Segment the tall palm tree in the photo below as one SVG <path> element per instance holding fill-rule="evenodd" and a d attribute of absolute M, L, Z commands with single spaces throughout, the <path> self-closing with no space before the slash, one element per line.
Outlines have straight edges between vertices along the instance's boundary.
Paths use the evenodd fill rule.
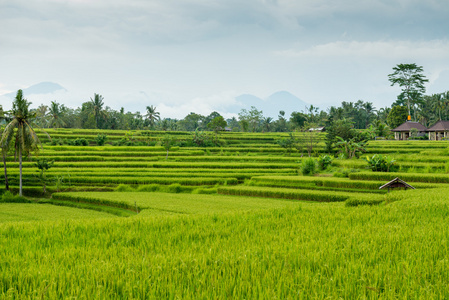
<path fill-rule="evenodd" d="M 9 190 L 9 185 L 7 173 L 6 159 L 7 153 L 9 149 L 5 146 L 2 145 L 4 144 L 1 144 L 2 160 L 4 167 L 5 185 L 5 189 L 8 190 Z M 4 131 L 3 125 L 0 129 L 0 135 L 2 135 Z"/>
<path fill-rule="evenodd" d="M 263 125 L 267 132 L 271 131 L 270 130 L 271 125 L 273 120 L 273 118 L 269 117 L 267 117 L 263 119 Z"/>
<path fill-rule="evenodd" d="M 56 128 L 60 128 L 66 125 L 66 124 L 63 118 L 64 118 L 64 105 L 60 105 L 60 104 L 54 101 L 52 101 L 49 110 L 48 114 L 49 118 L 49 122 L 48 120 L 49 127 Z"/>
<path fill-rule="evenodd" d="M 22 90 L 18 90 L 17 94 L 15 98 L 11 112 L 12 119 L 6 126 L 2 134 L 0 144 L 3 149 L 8 149 L 13 143 L 15 151 L 15 157 L 19 159 L 19 195 L 22 196 L 22 155 L 24 154 L 29 155 L 31 152 L 38 151 L 41 143 L 34 130 L 31 126 L 33 118 L 35 117 L 35 113 L 30 112 L 29 107 L 31 103 L 24 99 L 23 96 Z"/>
<path fill-rule="evenodd" d="M 35 110 L 36 116 L 34 123 L 40 127 L 46 127 L 48 122 L 47 123 L 48 106 L 42 104 Z"/>
<path fill-rule="evenodd" d="M 152 105 L 150 106 L 146 106 L 147 113 L 145 116 L 148 121 L 149 119 L 150 127 L 153 128 L 156 120 L 160 120 L 160 113 L 156 111 L 156 107 Z"/>
<path fill-rule="evenodd" d="M 441 114 L 442 116 L 442 111 L 444 111 L 446 107 L 446 102 L 444 98 L 444 94 L 440 93 L 438 94 L 434 94 L 431 96 L 433 103 L 433 107 L 437 113 L 438 119 L 438 120 L 442 120 Z"/>
<path fill-rule="evenodd" d="M 0 144 L 0 149 L 2 153 L 2 160 L 4 167 L 5 185 L 5 189 L 8 190 L 9 190 L 9 186 L 7 174 L 6 158 L 8 150 L 6 147 L 6 145 Z M 7 118 L 6 114 L 3 110 L 2 106 L 0 104 L 0 124 L 4 122 L 3 121 L 7 120 Z M 2 125 L 0 128 L 0 136 L 3 134 L 4 130 L 4 126 Z"/>
<path fill-rule="evenodd" d="M 103 100 L 104 100 L 103 96 L 102 96 L 98 94 L 94 93 L 94 99 L 90 98 L 90 100 L 92 112 L 95 118 L 96 126 L 97 130 L 99 127 L 100 119 L 106 117 L 106 113 L 104 109 L 103 108 L 104 104 Z"/>

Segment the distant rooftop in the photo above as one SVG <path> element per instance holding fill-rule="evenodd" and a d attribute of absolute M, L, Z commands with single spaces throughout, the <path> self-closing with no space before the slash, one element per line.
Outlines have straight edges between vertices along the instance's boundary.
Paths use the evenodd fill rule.
<path fill-rule="evenodd" d="M 449 131 L 449 121 L 442 121 L 441 120 L 426 130 L 429 131 Z"/>
<path fill-rule="evenodd" d="M 414 122 L 408 121 L 395 128 L 390 131 L 403 132 L 403 131 L 407 132 L 414 128 L 421 132 L 427 130 L 427 128 L 418 122 Z"/>

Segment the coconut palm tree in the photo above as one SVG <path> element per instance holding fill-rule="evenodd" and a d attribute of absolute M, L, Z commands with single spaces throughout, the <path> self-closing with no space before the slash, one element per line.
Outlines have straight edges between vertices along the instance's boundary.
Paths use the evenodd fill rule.
<path fill-rule="evenodd" d="M 97 130 L 99 127 L 100 119 L 106 117 L 106 113 L 104 109 L 103 108 L 104 104 L 103 100 L 104 100 L 103 96 L 102 96 L 98 94 L 94 93 L 94 99 L 91 98 L 90 100 L 92 112 L 95 118 L 96 126 Z"/>
<path fill-rule="evenodd" d="M 267 133 L 268 131 L 269 133 L 271 125 L 273 120 L 273 118 L 269 117 L 267 117 L 263 119 L 263 126 Z"/>
<path fill-rule="evenodd" d="M 19 159 L 19 195 L 22 196 L 22 155 L 28 155 L 32 152 L 38 151 L 41 143 L 37 135 L 32 127 L 32 121 L 36 114 L 29 111 L 30 102 L 23 98 L 22 90 L 18 90 L 17 94 L 15 98 L 11 112 L 12 119 L 6 126 L 2 134 L 0 144 L 3 149 L 9 149 L 11 145 L 14 145 L 15 153 L 15 157 Z"/>
<path fill-rule="evenodd" d="M 151 128 L 153 128 L 156 120 L 160 120 L 160 113 L 156 111 L 156 107 L 152 105 L 150 106 L 146 106 L 147 113 L 145 116 L 148 121 L 149 121 L 150 127 Z"/>
<path fill-rule="evenodd" d="M 442 120 L 442 111 L 444 111 L 447 103 L 444 98 L 444 94 L 440 93 L 438 94 L 433 94 L 431 97 L 433 102 L 432 104 L 434 109 L 437 114 L 438 120 Z"/>
<path fill-rule="evenodd" d="M 52 101 L 48 112 L 49 122 L 48 120 L 49 127 L 56 128 L 60 128 L 66 125 L 65 121 L 63 120 L 64 116 L 64 105 L 60 105 L 60 104 L 54 101 Z"/>
<path fill-rule="evenodd" d="M 5 185 L 5 189 L 8 190 L 9 190 L 9 185 L 7 173 L 6 158 L 8 150 L 9 149 L 5 147 L 7 146 L 0 145 L 1 147 L 2 156 L 2 160 L 4 167 Z M 3 125 L 0 129 L 0 135 L 2 135 L 4 131 Z"/>
<path fill-rule="evenodd" d="M 1 145 L 0 143 L 0 149 L 2 153 L 2 160 L 4 167 L 5 185 L 5 189 L 8 190 L 9 190 L 9 186 L 7 174 L 6 158 L 8 150 L 5 145 L 5 148 L 2 143 Z M 7 118 L 6 114 L 3 110 L 2 106 L 0 104 L 0 124 L 2 124 Z M 3 134 L 4 130 L 4 126 L 2 125 L 0 128 L 0 136 Z"/>
<path fill-rule="evenodd" d="M 48 106 L 42 104 L 35 110 L 36 116 L 34 123 L 38 126 L 44 128 L 48 125 L 47 116 L 48 118 Z"/>

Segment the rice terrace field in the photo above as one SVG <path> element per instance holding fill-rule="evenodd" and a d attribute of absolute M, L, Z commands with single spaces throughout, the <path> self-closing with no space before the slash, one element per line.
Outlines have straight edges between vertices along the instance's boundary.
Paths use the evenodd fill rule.
<path fill-rule="evenodd" d="M 348 299 L 449 299 L 449 143 L 445 141 L 370 141 L 360 158 L 347 159 L 335 157 L 327 167 L 308 176 L 302 174 L 303 163 L 309 158 L 306 150 L 294 149 L 290 154 L 276 142 L 288 133 L 221 133 L 222 147 L 188 147 L 181 142 L 189 138 L 189 132 L 169 132 L 179 143 L 167 152 L 160 142 L 167 132 L 48 129 L 52 142 L 41 132 L 39 136 L 44 145 L 40 153 L 23 163 L 24 198 L 16 197 L 4 191 L 4 174 L 0 175 L 2 194 L 0 208 L 0 299 L 7 299 Z M 373 172 L 365 159 L 376 154 L 386 155 L 395 160 L 395 169 L 390 172 Z M 96 146 L 93 140 L 100 132 L 108 135 L 109 143 L 130 138 L 141 143 L 137 146 L 113 145 Z M 19 167 L 12 157 L 7 157 L 8 179 L 14 193 L 18 190 Z M 417 189 L 386 191 L 378 188 L 397 176 Z M 36 162 L 45 159 L 55 162 L 46 172 L 46 193 L 37 175 Z M 89 141 L 85 146 L 56 145 L 55 140 L 82 139 Z M 315 160 L 324 153 L 323 135 L 311 153 Z"/>

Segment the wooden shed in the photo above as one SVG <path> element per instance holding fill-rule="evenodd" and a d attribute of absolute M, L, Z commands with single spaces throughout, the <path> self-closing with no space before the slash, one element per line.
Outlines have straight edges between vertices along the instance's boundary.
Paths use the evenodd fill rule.
<path fill-rule="evenodd" d="M 379 188 L 379 189 L 383 189 L 388 188 L 388 192 L 390 189 L 391 188 L 402 188 L 406 189 L 410 188 L 411 189 L 415 189 L 414 187 L 408 184 L 404 181 L 402 180 L 398 177 L 396 177 L 396 178 L 385 184 L 380 187 Z"/>

